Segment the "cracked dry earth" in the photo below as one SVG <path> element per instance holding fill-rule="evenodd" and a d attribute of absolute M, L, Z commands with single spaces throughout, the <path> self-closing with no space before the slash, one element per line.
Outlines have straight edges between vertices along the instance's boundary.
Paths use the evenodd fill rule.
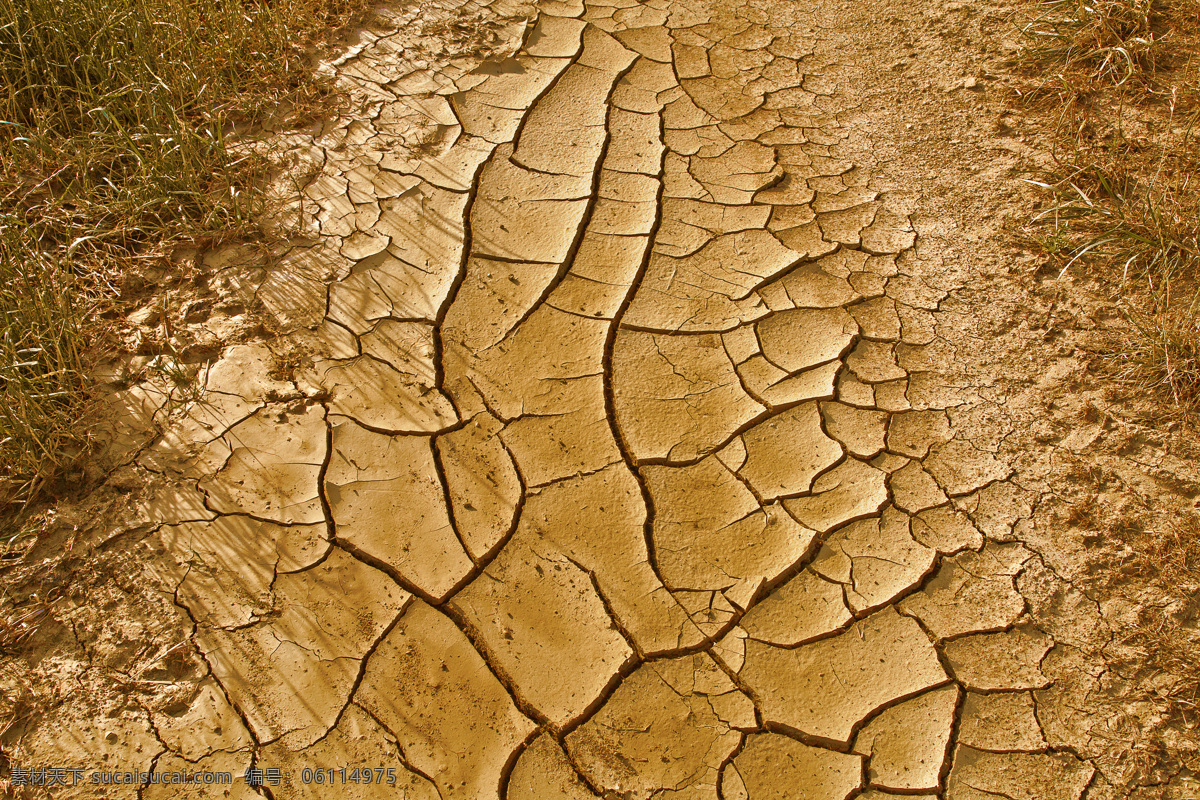
<path fill-rule="evenodd" d="M 988 364 L 997 347 L 978 327 L 993 299 L 963 290 L 988 261 L 1002 176 L 1020 147 L 989 132 L 985 98 L 903 73 L 938 23 L 970 30 L 959 5 L 906 10 L 872 2 L 809 5 L 765 0 L 545 0 L 532 9 L 496 2 L 394 11 L 395 34 L 365 34 L 330 69 L 364 108 L 292 143 L 316 172 L 289 208 L 309 238 L 268 269 L 238 251 L 208 256 L 224 282 L 255 297 L 283 331 L 278 338 L 227 347 L 201 375 L 204 393 L 130 463 L 155 475 L 128 590 L 158 597 L 160 618 L 105 635 L 164 642 L 115 690 L 66 657 L 46 660 L 81 689 L 17 738 L 13 762 L 148 769 L 282 767 L 294 775 L 290 788 L 224 787 L 227 796 L 461 798 L 884 799 L 890 795 L 1058 800 L 1112 796 L 1122 746 L 1095 732 L 1110 718 L 1096 697 L 1106 672 L 1096 653 L 1110 637 L 1096 602 L 1071 583 L 1083 568 L 1080 544 L 1036 521 L 1054 446 L 1029 439 L 1043 382 L 1010 399 Z M 397 788 L 300 786 L 302 767 L 397 766 Z M 488 58 L 440 55 L 415 45 L 460 24 L 492 31 Z M 109 789 L 105 797 L 218 796 L 217 789 Z M 962 50 L 928 68 L 969 75 L 972 55 Z M 158 407 L 144 388 L 122 398 L 144 416 Z M 279 352 L 303 353 L 281 372 Z"/>

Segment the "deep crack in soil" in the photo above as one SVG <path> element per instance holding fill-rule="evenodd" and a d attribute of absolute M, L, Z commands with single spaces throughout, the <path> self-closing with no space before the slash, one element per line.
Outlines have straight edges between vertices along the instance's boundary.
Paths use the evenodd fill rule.
<path fill-rule="evenodd" d="M 359 112 L 281 139 L 317 177 L 279 200 L 307 237 L 270 265 L 238 247 L 205 256 L 214 284 L 269 318 L 277 337 L 228 346 L 202 374 L 201 399 L 171 411 L 151 383 L 114 393 L 114 445 L 128 502 L 104 518 L 106 546 L 71 563 L 90 565 L 25 652 L 4 662 L 7 774 L 15 767 L 234 771 L 232 787 L 74 787 L 53 797 L 234 797 L 579 798 L 870 799 L 906 794 L 963 800 L 1197 795 L 1181 763 L 1137 760 L 1157 729 L 1109 662 L 1134 609 L 1096 595 L 1089 536 L 1062 520 L 1073 469 L 1119 428 L 1089 389 L 1077 332 L 1050 338 L 1032 321 L 1048 301 L 1022 279 L 1031 260 L 1010 248 L 1001 212 L 1023 202 L 1006 173 L 1031 151 L 1002 125 L 985 67 L 1003 54 L 1004 9 L 956 4 L 544 0 L 534 8 L 498 1 L 435 4 L 393 12 L 395 33 L 367 32 L 327 69 L 350 91 Z M 1150 457 L 1185 497 L 1197 476 L 1185 458 L 1143 450 L 1102 454 L 1111 470 Z M 303 769 L 393 767 L 397 786 L 304 784 Z M 500 40 L 488 59 L 452 52 L 456 20 L 490 18 Z M 283 769 L 291 785 L 250 787 L 240 778 L 247 767 Z M 140 439 L 139 420 L 165 422 L 164 434 Z"/>

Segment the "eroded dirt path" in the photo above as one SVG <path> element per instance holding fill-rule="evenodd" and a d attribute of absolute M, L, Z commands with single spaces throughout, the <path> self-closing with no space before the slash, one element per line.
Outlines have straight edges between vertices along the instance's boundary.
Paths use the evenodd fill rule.
<path fill-rule="evenodd" d="M 914 52 L 900 22 L 872 6 L 686 0 L 542 1 L 528 27 L 517 9 L 489 9 L 512 53 L 482 62 L 429 60 L 397 39 L 368 37 L 333 67 L 369 109 L 304 143 L 319 172 L 294 209 L 314 238 L 273 270 L 225 269 L 280 321 L 306 357 L 281 376 L 268 343 L 233 346 L 204 374 L 205 400 L 136 458 L 159 479 L 142 513 L 156 525 L 143 571 L 185 615 L 202 668 L 185 697 L 166 711 L 116 705 L 107 717 L 49 721 L 30 731 L 20 751 L 51 761 L 139 763 L 143 769 L 281 767 L 398 766 L 400 789 L 338 788 L 345 796 L 530 800 L 552 798 L 881 798 L 891 794 L 1076 800 L 1103 783 L 1075 718 L 1101 673 L 1086 644 L 1105 640 L 1095 603 L 1069 587 L 1076 556 L 1029 523 L 1037 497 L 1003 450 L 1030 417 L 1002 420 L 970 314 L 946 305 L 969 269 L 953 261 L 989 230 L 984 207 L 965 231 L 930 208 L 958 201 L 940 180 L 949 154 L 903 133 L 939 114 L 896 77 Z M 983 181 L 1004 167 L 993 153 L 970 163 Z M 331 789 L 293 784 L 273 797 L 317 796 Z M 868 24 L 892 31 L 875 49 L 859 35 Z M 168 667 L 148 679 L 180 682 Z"/>

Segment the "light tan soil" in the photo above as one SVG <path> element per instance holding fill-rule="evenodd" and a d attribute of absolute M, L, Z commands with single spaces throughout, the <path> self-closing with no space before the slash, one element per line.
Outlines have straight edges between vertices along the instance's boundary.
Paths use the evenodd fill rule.
<path fill-rule="evenodd" d="M 1005 9 L 949 3 L 545 0 L 535 9 L 495 2 L 397 10 L 393 34 L 366 33 L 330 68 L 355 99 L 352 112 L 310 133 L 281 137 L 293 162 L 276 192 L 293 246 L 275 259 L 246 247 L 205 254 L 196 266 L 217 305 L 186 330 L 221 341 L 192 401 L 160 379 L 113 392 L 113 477 L 89 504 L 73 509 L 12 568 L 14 584 L 56 599 L 39 632 L 2 663 L 0 714 L 7 767 L 233 770 L 233 787 L 75 787 L 53 797 L 176 797 L 639 798 L 1024 798 L 1197 797 L 1186 732 L 1152 693 L 1125 637 L 1157 595 L 1140 583 L 1118 592 L 1096 569 L 1121 558 L 1120 546 L 1073 511 L 1141 502 L 1194 514 L 1200 467 L 1189 444 L 1124 422 L 1089 376 L 1089 347 L 1116 316 L 1068 284 L 1043 284 L 1002 225 L 1027 207 L 1008 170 L 1036 154 L 1005 120 L 996 79 L 1009 32 Z M 394 767 L 398 787 L 303 785 L 303 768 Z M 240 775 L 249 766 L 290 772 L 291 786 L 248 788 Z M 288 178 L 313 176 L 289 194 Z"/>

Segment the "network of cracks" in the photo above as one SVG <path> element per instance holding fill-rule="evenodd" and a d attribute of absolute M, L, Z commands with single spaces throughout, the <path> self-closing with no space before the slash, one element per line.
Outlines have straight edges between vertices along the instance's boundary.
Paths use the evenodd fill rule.
<path fill-rule="evenodd" d="M 871 174 L 837 156 L 845 108 L 812 57 L 821 35 L 792 4 L 676 0 L 542 1 L 511 56 L 430 66 L 385 36 L 368 36 L 331 67 L 369 99 L 367 117 L 344 120 L 313 143 L 322 171 L 304 190 L 299 212 L 315 238 L 255 290 L 303 329 L 313 358 L 281 377 L 265 344 L 232 346 L 204 375 L 204 398 L 138 460 L 176 485 L 148 510 L 160 522 L 166 574 L 211 673 L 181 723 L 194 731 L 156 763 L 217 764 L 247 750 L 260 767 L 403 763 L 393 796 L 416 798 L 883 798 L 889 795 L 1080 798 L 1095 772 L 1089 763 L 1046 745 L 1035 692 L 1049 683 L 1039 666 L 1054 640 L 1029 622 L 1021 579 L 1039 557 L 1011 536 L 1009 468 L 960 438 L 934 399 L 944 352 L 935 317 L 944 294 L 904 272 L 916 236 L 907 210 L 872 189 Z"/>

